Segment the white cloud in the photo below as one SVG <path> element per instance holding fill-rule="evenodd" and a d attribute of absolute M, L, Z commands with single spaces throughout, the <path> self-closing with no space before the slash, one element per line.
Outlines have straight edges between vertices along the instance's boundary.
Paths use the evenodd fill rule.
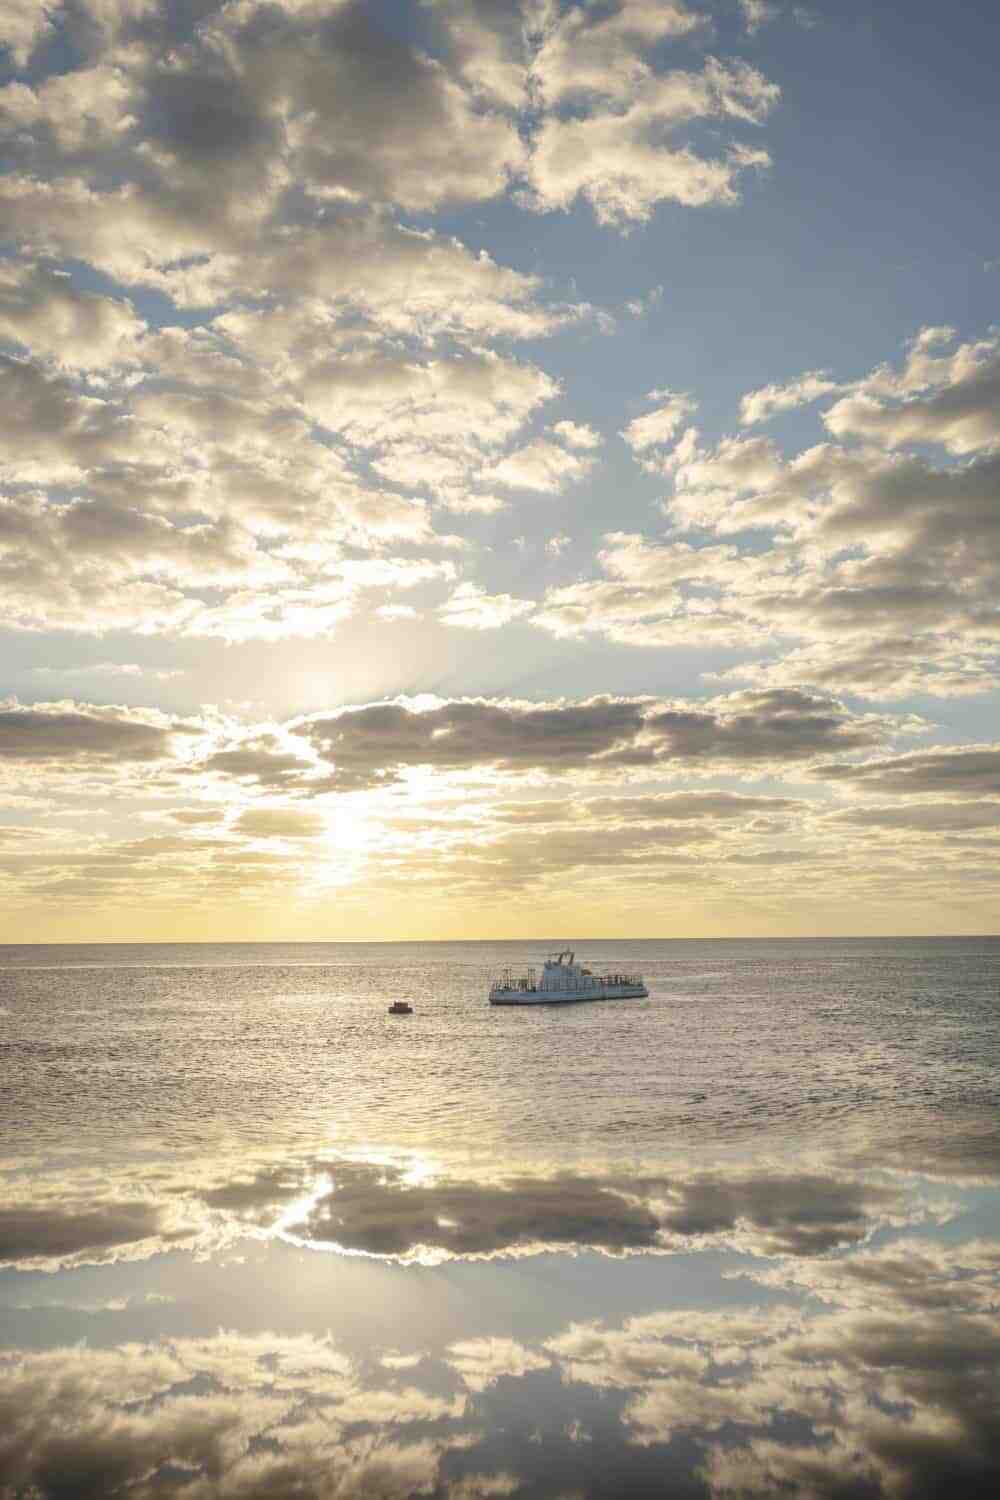
<path fill-rule="evenodd" d="M 683 424 L 697 409 L 697 404 L 688 394 L 659 390 L 650 392 L 647 399 L 657 400 L 663 403 L 652 411 L 631 421 L 621 435 L 634 452 L 642 452 L 652 446 L 668 443 Z"/>
<path fill-rule="evenodd" d="M 934 352 L 953 337 L 950 329 L 926 328 L 913 344 L 905 364 L 898 374 L 886 368 L 876 370 L 826 412 L 824 422 L 837 438 L 859 438 L 879 443 L 891 449 L 914 444 L 938 444 L 955 455 L 995 451 L 1000 445 L 1000 336 L 991 336 L 974 343 L 965 343 L 949 354 Z"/>
<path fill-rule="evenodd" d="M 783 515 L 788 507 L 788 496 L 779 488 L 785 472 L 777 447 L 767 438 L 729 438 L 721 440 L 714 452 L 698 447 L 696 429 L 689 429 L 673 451 L 658 461 L 658 468 L 674 477 L 674 494 L 663 508 L 682 525 L 700 525 L 726 532 L 738 531 L 757 525 L 766 524 Z"/>
<path fill-rule="evenodd" d="M 486 350 L 470 350 L 458 355 L 421 362 L 390 354 L 357 352 L 307 364 L 294 381 L 304 408 L 315 420 L 360 446 L 373 447 L 400 439 L 453 443 L 460 451 L 498 445 L 512 436 L 539 405 L 554 396 L 558 388 L 553 380 L 538 368 Z"/>
<path fill-rule="evenodd" d="M 642 54 L 658 42 L 690 34 L 705 25 L 705 17 L 672 0 L 622 0 L 602 13 L 586 6 L 573 6 L 560 12 L 554 7 L 537 7 L 541 27 L 531 69 L 532 84 L 550 109 L 568 99 L 593 98 L 626 102 L 651 72 Z"/>
<path fill-rule="evenodd" d="M 464 582 L 457 587 L 447 601 L 438 608 L 438 616 L 446 624 L 472 630 L 496 629 L 531 614 L 535 607 L 533 601 L 515 598 L 508 594 L 490 594 L 472 582 Z"/>
<path fill-rule="evenodd" d="M 621 225 L 648 219 L 659 201 L 672 200 L 690 206 L 737 201 L 736 178 L 741 171 L 770 164 L 766 151 L 733 145 L 724 157 L 702 158 L 686 145 L 663 146 L 663 137 L 694 118 L 718 116 L 759 123 L 777 100 L 778 89 L 746 64 L 723 64 L 710 60 L 701 74 L 678 74 L 646 78 L 625 110 L 572 118 L 547 117 L 539 126 L 527 175 L 533 192 L 532 205 L 543 210 L 568 209 L 581 194 L 589 200 L 600 223 Z"/>
<path fill-rule="evenodd" d="M 839 389 L 837 383 L 831 380 L 821 370 L 805 374 L 783 385 L 772 384 L 748 393 L 742 397 L 740 407 L 740 420 L 742 425 L 752 425 L 766 421 L 776 414 L 808 404 Z"/>
<path fill-rule="evenodd" d="M 156 669 L 136 663 L 104 662 L 84 663 L 74 666 L 39 665 L 31 669 L 34 675 L 49 677 L 66 677 L 95 676 L 99 677 L 146 678 L 157 681 L 167 681 L 185 674 L 179 669 Z"/>
<path fill-rule="evenodd" d="M 521 449 L 513 451 L 485 470 L 481 476 L 484 483 L 500 485 L 506 488 L 529 490 L 551 494 L 560 492 L 570 484 L 583 480 L 593 468 L 594 460 L 541 436 Z"/>
<path fill-rule="evenodd" d="M 145 327 L 128 302 L 75 289 L 68 275 L 14 262 L 0 263 L 0 334 L 67 368 L 94 369 L 120 361 L 136 359 L 136 342 Z"/>
<path fill-rule="evenodd" d="M 49 11 L 35 0 L 6 0 L 0 16 L 0 48 L 7 48 L 17 66 L 24 67 L 38 41 L 52 31 L 52 22 Z"/>
<path fill-rule="evenodd" d="M 591 425 L 564 420 L 553 424 L 551 431 L 570 448 L 592 451 L 601 445 L 602 437 Z"/>
<path fill-rule="evenodd" d="M 531 1371 L 548 1368 L 550 1361 L 547 1357 L 529 1349 L 513 1340 L 494 1336 L 465 1340 L 452 1344 L 447 1351 L 447 1362 L 456 1370 L 464 1384 L 472 1391 L 481 1391 L 503 1376 L 520 1377 Z"/>
<path fill-rule="evenodd" d="M 397 215 L 500 197 L 521 181 L 552 207 L 582 192 L 605 204 L 619 147 L 639 217 L 651 211 L 672 172 L 690 202 L 714 197 L 754 155 L 731 143 L 718 162 L 701 162 L 681 133 L 691 123 L 760 124 L 778 97 L 774 86 L 744 63 L 713 59 L 690 71 L 663 69 L 657 48 L 705 29 L 705 17 L 679 3 L 619 0 L 604 9 L 437 4 L 422 40 L 385 29 L 360 0 L 330 6 L 250 1 L 165 17 L 141 0 L 99 2 L 70 13 L 7 6 L 4 35 L 19 65 L 54 26 L 67 29 L 66 54 L 38 53 L 35 70 L 0 89 L 0 128 L 11 169 L 0 185 L 5 230 L 17 254 L 0 268 L 0 334 L 24 352 L 0 361 L 8 423 L 0 476 L 0 553 L 4 574 L 2 621 L 14 629 L 193 635 L 235 641 L 329 634 L 363 603 L 389 621 L 409 609 L 386 597 L 404 586 L 407 547 L 445 547 L 458 558 L 466 539 L 433 532 L 434 510 L 485 518 L 505 508 L 505 489 L 555 494 L 591 472 L 602 435 L 569 415 L 532 438 L 526 428 L 562 387 L 543 367 L 508 353 L 510 340 L 538 339 L 607 314 L 426 224 L 403 224 Z M 559 133 L 591 125 L 612 151 L 591 155 L 595 176 L 577 184 L 561 180 Z M 352 551 L 401 553 L 394 577 L 363 584 L 341 566 Z M 147 325 L 124 289 L 154 290 L 187 311 L 171 326 Z M 643 185 L 645 151 L 654 175 Z"/>
<path fill-rule="evenodd" d="M 710 448 L 692 427 L 666 452 L 656 448 L 657 430 L 639 435 L 653 450 L 643 465 L 673 481 L 661 508 L 675 527 L 703 530 L 716 545 L 648 542 L 637 536 L 612 533 L 597 556 L 605 576 L 549 590 L 533 621 L 563 638 L 601 634 L 630 645 L 699 645 L 757 650 L 766 642 L 774 654 L 724 669 L 720 678 L 777 688 L 803 685 L 893 700 L 923 692 L 948 697 L 984 692 L 999 680 L 1000 538 L 997 517 L 996 341 L 992 337 L 948 350 L 955 337 L 948 328 L 929 328 L 915 338 L 900 372 L 880 366 L 825 412 L 825 423 L 849 440 L 842 445 L 823 443 L 786 458 L 772 440 L 761 436 L 726 437 Z M 818 393 L 824 379 L 813 373 L 785 387 L 769 386 L 743 399 L 744 417 L 755 420 Z M 919 453 L 885 450 L 936 439 L 954 451 L 975 453 L 966 463 L 937 465 Z M 666 441 L 684 416 L 667 403 L 661 432 Z M 831 394 L 846 388 L 830 380 Z"/>
<path fill-rule="evenodd" d="M 5 571 L 5 621 L 20 630 L 72 629 L 96 635 L 114 629 L 131 629 L 142 634 L 181 633 L 245 640 L 322 635 L 355 611 L 362 595 L 390 593 L 432 580 L 455 578 L 454 563 L 412 558 L 342 559 L 336 547 L 296 547 L 283 532 L 283 546 L 228 518 L 181 526 L 155 513 L 100 499 L 54 504 L 29 496 L 0 502 L 0 559 Z M 380 510 L 375 497 L 347 493 L 340 503 L 342 534 L 364 536 L 373 527 L 387 539 L 427 540 L 424 510 L 390 496 Z M 205 591 L 219 591 L 222 597 L 208 603 Z M 356 523 L 349 510 L 352 498 L 359 508 Z"/>
<path fill-rule="evenodd" d="M 774 21 L 780 13 L 780 8 L 766 0 L 739 0 L 740 7 L 743 17 L 745 27 L 751 35 L 762 27 Z"/>

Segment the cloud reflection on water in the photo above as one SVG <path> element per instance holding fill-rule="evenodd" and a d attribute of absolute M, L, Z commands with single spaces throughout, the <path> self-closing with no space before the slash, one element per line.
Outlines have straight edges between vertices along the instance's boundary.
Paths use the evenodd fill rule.
<path fill-rule="evenodd" d="M 1000 1250 L 994 1241 L 951 1245 L 911 1238 L 875 1251 L 851 1251 L 834 1260 L 776 1262 L 767 1275 L 789 1300 L 734 1309 L 670 1307 L 613 1322 L 594 1317 L 534 1342 L 484 1335 L 462 1339 L 414 1361 L 387 1350 L 383 1359 L 348 1354 L 332 1336 L 230 1333 L 92 1348 L 80 1346 L 0 1354 L 0 1495 L 89 1500 L 114 1495 L 256 1500 L 425 1494 L 452 1500 L 482 1495 L 647 1494 L 730 1496 L 807 1495 L 931 1500 L 948 1492 L 976 1497 L 994 1494 L 1000 1471 L 1000 1414 L 995 1397 L 1000 1365 Z M 876 1269 L 894 1290 L 885 1307 L 858 1305 L 857 1287 L 877 1284 Z M 821 1311 L 797 1297 L 802 1273 L 822 1291 Z M 924 1293 L 929 1267 L 935 1290 L 931 1311 Z"/>
<path fill-rule="evenodd" d="M 155 1173 L 124 1166 L 116 1179 L 81 1171 L 66 1179 L 40 1177 L 9 1189 L 9 1205 L 0 1210 L 0 1264 L 39 1269 L 143 1257 L 176 1245 L 211 1252 L 247 1234 L 277 1235 L 304 1246 L 428 1264 L 459 1258 L 535 1255 L 550 1250 L 593 1249 L 612 1255 L 669 1251 L 718 1243 L 763 1255 L 813 1256 L 862 1241 L 879 1225 L 913 1223 L 931 1211 L 896 1181 L 857 1171 L 790 1167 L 778 1161 L 699 1168 L 680 1164 L 654 1172 L 523 1172 L 492 1179 L 441 1167 L 416 1177 L 409 1165 L 329 1157 L 306 1157 L 258 1166 L 246 1175 L 217 1166 L 210 1182 L 193 1181 L 180 1169 Z"/>
<path fill-rule="evenodd" d="M 135 1163 L 110 1176 L 89 1168 L 7 1164 L 0 1241 L 0 1500 L 375 1500 L 656 1496 L 759 1500 L 779 1494 L 841 1500 L 978 1500 L 1000 1489 L 1000 1208 L 995 1131 L 968 1123 L 907 1147 L 921 1174 L 885 1159 L 906 1154 L 877 1144 L 830 1155 L 694 1161 L 484 1176 L 470 1167 L 382 1154 Z"/>

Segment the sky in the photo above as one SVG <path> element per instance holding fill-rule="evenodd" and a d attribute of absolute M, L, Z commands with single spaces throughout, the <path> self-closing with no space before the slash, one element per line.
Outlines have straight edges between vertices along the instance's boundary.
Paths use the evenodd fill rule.
<path fill-rule="evenodd" d="M 65 5 L 5 0 L 0 33 L 0 941 L 794 936 L 997 932 L 999 888 L 1000 220 L 995 189 L 996 18 L 987 4 L 629 0 L 385 0 L 78 0 Z"/>

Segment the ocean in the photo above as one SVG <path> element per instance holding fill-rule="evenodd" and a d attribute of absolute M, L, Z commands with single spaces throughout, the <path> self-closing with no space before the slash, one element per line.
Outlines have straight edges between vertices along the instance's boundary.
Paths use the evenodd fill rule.
<path fill-rule="evenodd" d="M 597 942 L 543 943 L 73 945 L 0 947 L 0 1498 L 82 1500 L 91 1497 L 470 1497 L 671 1496 L 994 1496 L 1000 1484 L 1000 938 Z M 487 1006 L 489 978 L 569 945 L 591 968 L 642 971 L 649 999 L 521 1010 Z M 412 1016 L 387 1015 L 394 999 L 411 1001 Z"/>

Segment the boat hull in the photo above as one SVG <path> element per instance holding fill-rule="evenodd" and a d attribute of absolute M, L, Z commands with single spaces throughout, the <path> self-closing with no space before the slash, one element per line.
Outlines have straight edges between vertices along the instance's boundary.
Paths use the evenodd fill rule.
<path fill-rule="evenodd" d="M 619 999 L 648 997 L 648 991 L 645 985 L 623 985 L 610 987 L 597 991 L 547 991 L 539 989 L 527 991 L 493 991 L 489 997 L 489 1004 L 498 1006 L 551 1005 L 590 1002 Z"/>

